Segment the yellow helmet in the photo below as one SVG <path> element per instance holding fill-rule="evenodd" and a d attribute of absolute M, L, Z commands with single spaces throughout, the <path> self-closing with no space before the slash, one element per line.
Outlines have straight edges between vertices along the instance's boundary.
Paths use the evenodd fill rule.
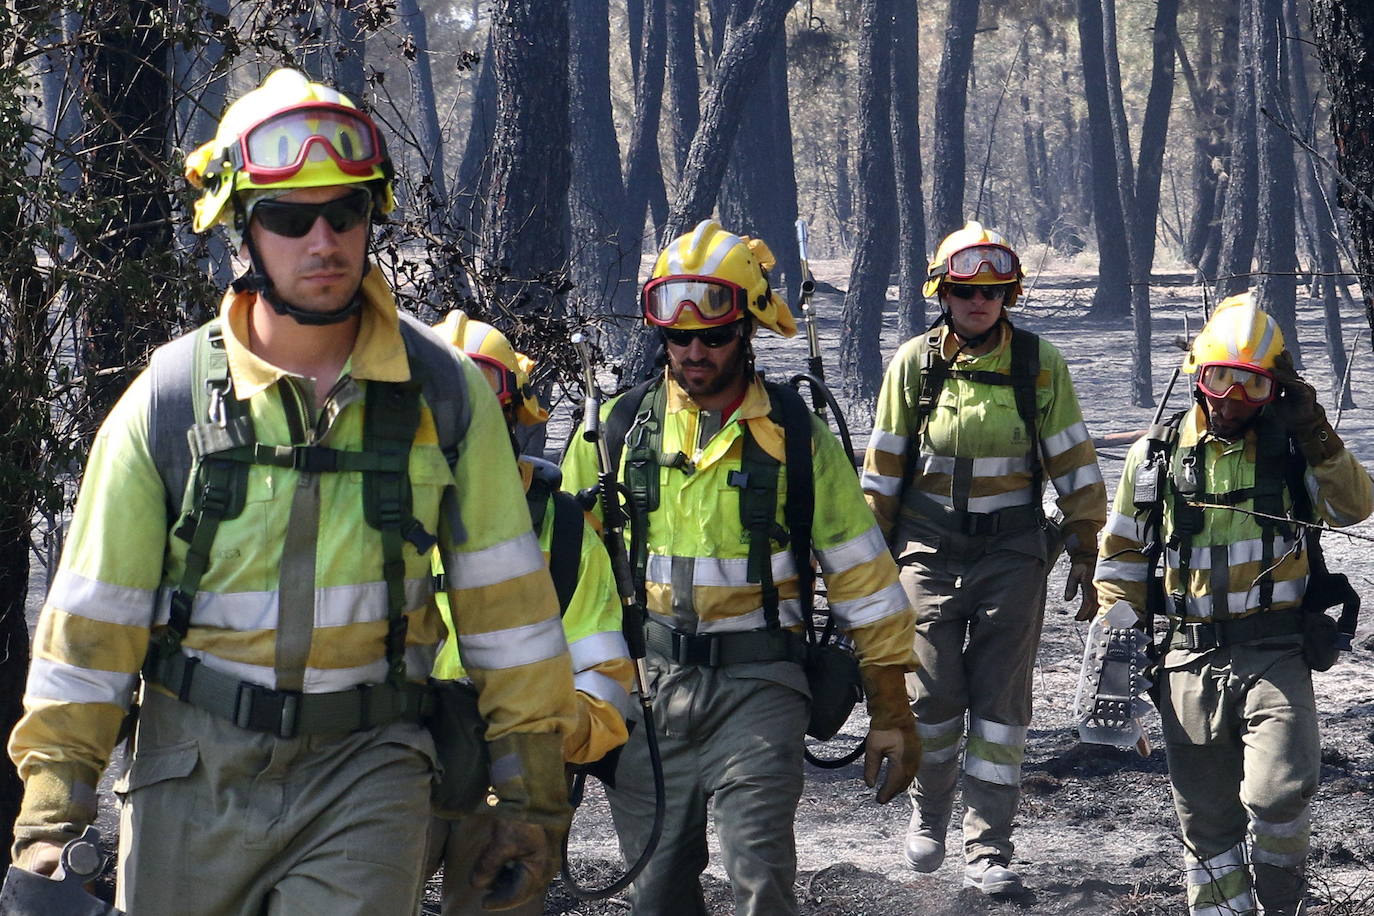
<path fill-rule="evenodd" d="M 1184 363 L 1184 372 L 1195 373 L 1202 366 L 1216 364 L 1269 371 L 1274 368 L 1276 358 L 1285 348 L 1285 341 L 1277 322 L 1257 305 L 1251 290 L 1227 298 L 1220 303 L 1194 341 Z"/>
<path fill-rule="evenodd" d="M 193 230 L 201 233 L 221 221 L 232 225 L 233 211 L 227 206 L 235 194 L 250 190 L 278 190 L 380 181 L 381 191 L 375 195 L 380 213 L 393 210 L 392 165 L 382 136 L 374 121 L 346 96 L 291 69 L 277 69 L 262 84 L 230 105 L 221 119 L 214 139 L 187 154 L 184 173 L 189 183 L 203 191 L 194 208 Z"/>
<path fill-rule="evenodd" d="M 777 261 L 764 241 L 727 232 L 715 220 L 703 220 L 694 230 L 670 242 L 657 257 L 651 279 L 644 285 L 642 301 L 646 324 L 690 330 L 718 326 L 742 320 L 747 310 L 760 323 L 784 337 L 793 337 L 798 330 L 786 302 L 770 288 L 767 273 Z"/>
<path fill-rule="evenodd" d="M 468 355 L 485 375 L 503 408 L 514 405 L 514 416 L 520 425 L 536 425 L 547 420 L 550 414 L 538 401 L 531 384 L 531 376 L 536 364 L 531 358 L 515 350 L 506 336 L 492 325 L 471 319 L 461 310 L 453 310 L 435 328 L 445 340 Z"/>
<path fill-rule="evenodd" d="M 923 288 L 923 296 L 930 297 L 937 294 L 943 282 L 953 281 L 973 285 L 1000 285 L 1014 283 L 1014 287 L 1008 295 L 1004 304 L 1009 308 L 1014 305 L 1022 291 L 1021 281 L 1024 276 L 1019 258 L 1004 237 L 998 232 L 984 228 L 978 221 L 968 221 L 962 228 L 950 234 L 941 242 L 928 266 L 928 277 Z"/>

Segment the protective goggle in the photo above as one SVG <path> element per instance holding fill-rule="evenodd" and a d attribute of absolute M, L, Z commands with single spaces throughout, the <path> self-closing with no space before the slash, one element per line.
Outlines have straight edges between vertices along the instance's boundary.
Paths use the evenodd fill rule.
<path fill-rule="evenodd" d="M 728 281 L 713 277 L 676 275 L 654 279 L 645 284 L 643 295 L 644 312 L 647 320 L 656 325 L 670 327 L 680 321 L 684 310 L 691 310 L 699 323 L 708 326 L 721 325 L 736 321 L 744 316 L 747 302 L 747 295 L 742 287 Z"/>
<path fill-rule="evenodd" d="M 366 176 L 386 159 L 384 143 L 373 121 L 357 109 L 335 103 L 317 102 L 277 112 L 258 122 L 245 131 L 228 153 L 230 161 L 256 184 L 269 184 L 282 181 L 296 174 L 307 161 L 323 161 L 327 156 L 347 175 Z"/>
<path fill-rule="evenodd" d="M 1018 256 L 1009 248 L 1001 244 L 986 243 L 960 249 L 949 256 L 943 266 L 935 271 L 935 275 L 943 275 L 949 280 L 967 280 L 977 277 L 985 267 L 997 280 L 1012 281 L 1017 279 L 1020 268 Z"/>
<path fill-rule="evenodd" d="M 1233 391 L 1238 391 L 1240 398 L 1248 404 L 1261 405 L 1272 401 L 1276 393 L 1276 386 L 1273 376 L 1269 372 L 1247 365 L 1224 363 L 1207 363 L 1199 369 L 1197 385 L 1203 393 L 1214 398 L 1223 399 L 1229 397 Z"/>
<path fill-rule="evenodd" d="M 323 218 L 335 233 L 348 232 L 367 222 L 371 215 L 373 200 L 371 192 L 365 188 L 358 188 L 342 197 L 321 203 L 302 203 L 271 199 L 260 200 L 253 204 L 251 214 L 258 224 L 271 233 L 288 238 L 300 238 L 309 233 L 319 218 Z"/>
<path fill-rule="evenodd" d="M 498 360 L 478 353 L 469 352 L 467 353 L 485 377 L 503 407 L 510 405 L 519 391 L 515 373 Z"/>

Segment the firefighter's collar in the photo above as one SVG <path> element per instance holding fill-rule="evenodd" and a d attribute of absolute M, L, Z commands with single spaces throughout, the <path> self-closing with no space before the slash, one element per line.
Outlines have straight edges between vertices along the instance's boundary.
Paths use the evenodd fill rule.
<path fill-rule="evenodd" d="M 960 362 L 993 359 L 1002 355 L 1007 350 L 1011 337 L 1011 324 L 1005 320 L 999 320 L 996 330 L 998 340 L 995 346 L 985 353 L 974 355 L 959 351 L 957 358 L 953 355 L 959 350 L 960 344 L 953 331 L 948 325 L 942 325 L 940 343 L 942 357 L 947 360 L 956 359 Z"/>
<path fill-rule="evenodd" d="M 409 380 L 411 372 L 399 326 L 399 317 L 394 297 L 381 272 L 374 268 L 366 272 L 361 289 L 364 302 L 357 339 L 343 372 L 359 379 L 396 382 Z M 240 399 L 248 399 L 291 374 L 252 352 L 248 345 L 248 314 L 256 294 L 230 292 L 226 292 L 221 307 L 226 355 L 236 394 Z"/>
<path fill-rule="evenodd" d="M 731 419 L 748 420 L 768 416 L 771 410 L 771 404 L 761 376 L 756 373 L 746 390 L 743 401 L 732 417 L 724 418 L 726 426 Z M 664 378 L 667 389 L 666 409 L 669 414 L 686 410 L 698 413 L 701 409 L 671 376 L 665 372 Z"/>

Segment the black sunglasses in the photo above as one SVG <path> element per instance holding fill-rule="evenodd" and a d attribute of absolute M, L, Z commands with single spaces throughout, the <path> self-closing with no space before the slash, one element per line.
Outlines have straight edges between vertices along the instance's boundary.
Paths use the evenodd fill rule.
<path fill-rule="evenodd" d="M 962 299 L 973 299 L 977 295 L 981 294 L 981 298 L 998 302 L 1005 301 L 1009 286 L 1005 285 L 981 285 L 948 283 L 945 287 L 947 294 Z"/>
<path fill-rule="evenodd" d="M 689 330 L 668 328 L 663 328 L 662 332 L 667 342 L 675 346 L 685 348 L 698 339 L 705 347 L 713 349 L 723 347 L 739 336 L 739 322 L 730 324 L 711 328 Z"/>
<path fill-rule="evenodd" d="M 275 199 L 262 200 L 253 206 L 253 215 L 264 229 L 276 235 L 289 238 L 302 238 L 312 229 L 317 219 L 323 217 L 335 234 L 347 232 L 367 222 L 372 211 L 372 193 L 366 189 L 357 189 L 342 197 L 319 204 L 291 202 Z"/>

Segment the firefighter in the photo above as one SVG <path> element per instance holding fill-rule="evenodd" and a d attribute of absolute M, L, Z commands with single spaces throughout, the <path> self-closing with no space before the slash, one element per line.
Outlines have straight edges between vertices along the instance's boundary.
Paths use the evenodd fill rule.
<path fill-rule="evenodd" d="M 942 241 L 930 266 L 924 294 L 937 296 L 943 313 L 931 330 L 902 344 L 885 372 L 865 461 L 863 488 L 901 570 L 900 579 L 917 614 L 915 650 L 921 666 L 906 682 L 926 753 L 911 792 L 913 812 L 904 847 L 905 858 L 916 871 L 933 872 L 942 864 L 963 744 L 964 885 L 988 894 L 1018 892 L 1023 884 L 1012 868 L 1012 824 L 1019 800 L 1020 768 L 1032 710 L 1031 679 L 1045 604 L 1045 579 L 1061 543 L 1071 563 L 1066 598 L 1081 588 L 1080 620 L 1090 618 L 1096 607 L 1090 580 L 1099 530 L 1105 518 L 1105 489 L 1063 357 L 1052 344 L 1012 325 L 1008 313 L 1021 293 L 1021 262 L 1000 234 L 971 221 Z M 1063 519 L 1061 532 L 1047 521 L 1040 504 L 1045 480 L 1053 481 Z"/>
<path fill-rule="evenodd" d="M 1175 804 L 1184 841 L 1189 911 L 1194 916 L 1259 913 L 1294 916 L 1302 910 L 1310 826 L 1310 804 L 1319 782 L 1320 747 L 1311 671 L 1304 657 L 1304 596 L 1311 582 L 1304 531 L 1288 519 L 1320 520 L 1334 526 L 1354 525 L 1371 514 L 1371 480 L 1328 422 L 1313 388 L 1296 375 L 1277 323 L 1246 292 L 1221 303 L 1192 345 L 1183 369 L 1195 377 L 1194 406 L 1175 420 L 1176 442 L 1160 458 L 1166 462 L 1159 531 L 1149 531 L 1150 504 L 1137 502 L 1136 484 L 1151 448 L 1144 438 L 1129 451 L 1096 567 L 1096 583 L 1105 608 L 1125 599 L 1142 619 L 1152 612 L 1151 584 L 1170 622 L 1156 686 Z M 1155 583 L 1144 550 L 1153 537 L 1168 545 L 1162 583 Z"/>
<path fill-rule="evenodd" d="M 919 742 L 905 698 L 903 675 L 912 668 L 910 612 L 882 538 L 862 498 L 851 463 L 832 434 L 789 387 L 767 385 L 754 369 L 753 334 L 759 325 L 786 337 L 797 332 L 791 314 L 767 281 L 774 259 L 764 242 L 728 233 L 715 221 L 704 221 L 663 249 L 643 290 L 644 320 L 662 336 L 667 362 L 664 374 L 603 407 L 603 431 L 631 497 L 630 555 L 647 609 L 648 666 L 667 791 L 666 823 L 656 852 L 631 889 L 634 914 L 706 914 L 699 877 L 707 862 L 706 819 L 709 800 L 738 915 L 767 916 L 796 913 L 794 818 L 803 783 L 803 739 L 809 719 L 803 615 L 795 548 L 818 561 L 828 587 L 831 612 L 857 645 L 872 719 L 866 752 L 865 780 L 875 786 L 883 760 L 889 765 L 876 799 L 885 803 L 907 786 L 919 760 Z M 623 854 L 632 862 L 645 846 L 654 811 L 654 789 L 643 727 L 632 729 L 608 794 Z M 595 485 L 597 467 L 591 444 L 575 436 L 563 467 L 570 486 Z M 788 447 L 808 460 L 788 461 Z M 813 485 L 793 490 L 802 475 Z M 815 510 L 802 519 L 808 496 Z"/>
<path fill-rule="evenodd" d="M 607 552 L 574 497 L 559 490 L 561 475 L 556 465 L 530 456 L 517 455 L 517 461 L 540 546 L 551 568 L 563 615 L 562 622 L 573 663 L 577 702 L 577 726 L 563 738 L 563 754 L 568 763 L 585 767 L 595 763 L 627 740 L 625 717 L 630 701 L 633 671 L 621 629 L 621 607 Z M 514 349 L 505 335 L 490 324 L 470 319 L 462 310 L 454 310 L 435 328 L 442 337 L 473 360 L 497 395 L 514 446 L 515 428 L 545 423 L 549 415 L 536 396 L 530 382 L 535 363 Z M 481 913 L 480 896 L 471 885 L 470 874 L 481 849 L 478 841 L 491 814 L 477 813 L 456 821 L 438 817 L 432 818 L 427 859 L 429 872 L 443 862 L 443 916 Z M 449 638 L 441 649 L 433 674 L 438 679 L 456 679 L 465 676 L 455 639 Z M 511 912 L 533 916 L 543 912 L 543 900 L 536 897 Z M 442 594 L 438 602 L 451 635 L 454 629 Z"/>
<path fill-rule="evenodd" d="M 104 421 L 92 449 L 64 552 L 40 618 L 22 718 L 8 745 L 25 785 L 13 854 L 24 868 L 51 874 L 61 846 L 95 818 L 96 786 L 131 710 L 138 709 L 126 771 L 115 785 L 121 804 L 118 907 L 129 912 L 226 914 L 273 912 L 364 914 L 408 911 L 417 905 L 432 784 L 436 744 L 423 724 L 431 701 L 426 685 L 444 630 L 431 585 L 431 556 L 441 551 L 468 670 L 479 685 L 493 758 L 507 758 L 474 892 L 501 906 L 539 894 L 551 877 L 570 814 L 564 783 L 562 737 L 575 723 L 571 669 L 552 584 L 530 527 L 501 414 L 481 373 L 423 326 L 399 314 L 389 287 L 367 257 L 371 222 L 393 208 L 391 165 L 376 124 L 344 96 L 292 70 L 278 70 L 227 109 L 214 139 L 187 156 L 186 176 L 199 190 L 193 229 L 225 225 L 249 267 L 224 296 L 218 319 L 159 350 Z"/>

